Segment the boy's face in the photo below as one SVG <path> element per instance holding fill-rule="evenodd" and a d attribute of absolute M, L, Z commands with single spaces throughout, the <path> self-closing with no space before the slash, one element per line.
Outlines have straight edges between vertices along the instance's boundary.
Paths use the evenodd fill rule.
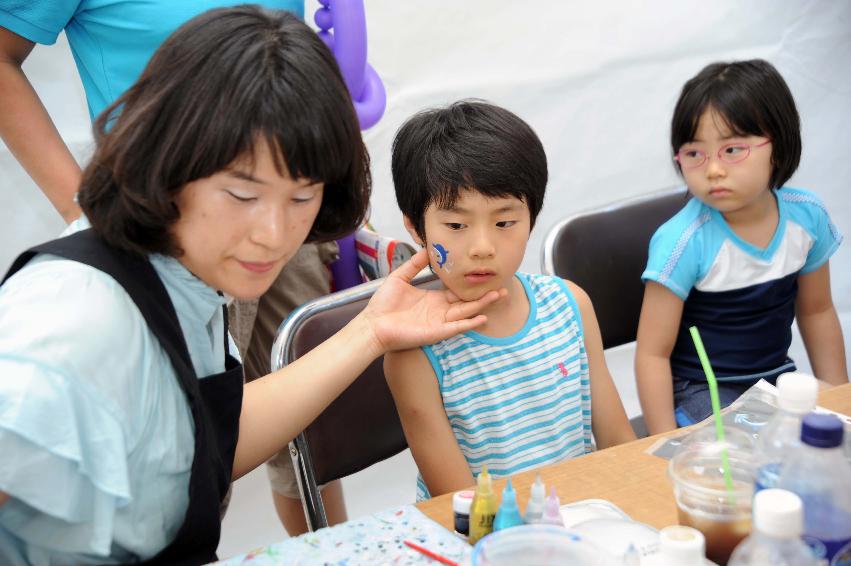
<path fill-rule="evenodd" d="M 253 164 L 246 160 L 237 160 L 226 170 L 187 184 L 174 199 L 181 215 L 171 229 L 177 245 L 184 253 L 176 258 L 192 273 L 210 286 L 240 299 L 257 298 L 269 288 L 285 265 L 305 240 L 320 209 L 324 184 L 278 175 L 267 143 L 258 143 L 255 149 Z"/>
<path fill-rule="evenodd" d="M 766 137 L 754 136 L 738 136 L 732 133 L 722 117 L 710 108 L 704 112 L 699 121 L 694 141 L 683 145 L 683 149 L 693 149 L 703 151 L 707 156 L 706 162 L 696 168 L 682 168 L 683 176 L 691 192 L 697 199 L 726 215 L 758 210 L 773 198 L 769 190 L 769 182 L 772 171 L 771 157 L 772 147 L 771 143 L 758 147 L 753 147 L 766 141 Z M 725 146 L 730 148 L 731 144 L 743 144 L 751 146 L 747 158 L 735 163 L 728 163 L 718 158 L 718 151 Z"/>
<path fill-rule="evenodd" d="M 439 209 L 432 203 L 425 212 L 424 223 L 427 241 L 423 243 L 406 217 L 405 224 L 415 241 L 426 247 L 429 255 L 431 267 L 447 288 L 463 300 L 474 300 L 483 296 L 486 292 L 507 286 L 522 261 L 530 233 L 531 221 L 528 205 L 514 197 L 487 198 L 476 190 L 462 189 L 453 209 Z"/>

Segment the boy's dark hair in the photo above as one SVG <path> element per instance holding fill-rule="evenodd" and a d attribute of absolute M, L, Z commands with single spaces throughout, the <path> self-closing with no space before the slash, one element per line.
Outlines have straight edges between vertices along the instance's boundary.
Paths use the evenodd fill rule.
<path fill-rule="evenodd" d="M 753 135 L 769 137 L 772 142 L 772 171 L 770 179 L 770 188 L 779 188 L 789 179 L 798 167 L 801 151 L 800 121 L 793 97 L 785 81 L 772 64 L 760 59 L 727 63 L 714 63 L 707 66 L 685 84 L 675 108 L 671 128 L 671 144 L 674 155 L 685 144 L 693 140 L 702 114 L 710 108 L 720 115 L 735 135 Z"/>
<path fill-rule="evenodd" d="M 424 218 L 426 210 L 431 203 L 440 208 L 452 208 L 463 188 L 473 189 L 488 197 L 514 196 L 528 205 L 533 226 L 542 205 L 548 176 L 546 157 L 542 144 L 532 128 L 512 112 L 480 100 L 461 100 L 445 108 L 425 110 L 413 116 L 397 132 L 392 147 L 392 174 L 399 209 L 409 218 L 420 237 L 425 241 Z"/>
<path fill-rule="evenodd" d="M 249 6 L 207 11 L 184 24 L 160 46 L 136 83 L 95 121 L 96 150 L 82 177 L 79 202 L 96 232 L 110 245 L 137 254 L 161 253 L 181 255 L 169 229 L 180 216 L 174 199 L 185 184 L 223 171 L 238 158 L 253 160 L 256 143 L 269 143 L 279 173 L 326 183 L 321 207 L 307 241 L 329 241 L 356 230 L 367 213 L 371 186 L 368 156 L 349 94 L 332 53 L 312 30 L 292 14 Z"/>

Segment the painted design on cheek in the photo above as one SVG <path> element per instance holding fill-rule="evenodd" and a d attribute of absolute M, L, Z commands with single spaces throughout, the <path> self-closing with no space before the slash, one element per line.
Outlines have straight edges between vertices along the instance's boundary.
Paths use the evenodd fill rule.
<path fill-rule="evenodd" d="M 453 266 L 453 262 L 448 257 L 449 251 L 440 244 L 432 244 L 431 249 L 431 255 L 433 260 L 437 265 L 438 267 L 443 269 L 447 272 L 449 272 Z"/>

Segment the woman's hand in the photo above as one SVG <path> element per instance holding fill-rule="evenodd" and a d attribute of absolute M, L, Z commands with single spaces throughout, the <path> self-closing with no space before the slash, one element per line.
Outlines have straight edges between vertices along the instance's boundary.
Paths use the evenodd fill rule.
<path fill-rule="evenodd" d="M 462 301 L 448 290 L 439 291 L 419 289 L 410 284 L 412 280 L 428 263 L 427 253 L 421 250 L 408 261 L 391 273 L 372 298 L 362 314 L 372 331 L 380 352 L 408 349 L 432 343 L 472 329 L 484 323 L 488 319 L 483 315 L 477 315 L 482 309 L 507 294 L 507 290 L 491 291 L 476 301 Z"/>

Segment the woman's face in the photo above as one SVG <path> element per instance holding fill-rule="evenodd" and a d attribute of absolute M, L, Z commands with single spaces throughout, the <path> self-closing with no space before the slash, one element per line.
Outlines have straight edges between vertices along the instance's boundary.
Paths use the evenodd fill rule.
<path fill-rule="evenodd" d="M 270 287 L 284 266 L 306 239 L 321 206 L 324 184 L 302 179 L 292 179 L 286 171 L 282 177 L 277 171 L 268 144 L 259 142 L 255 148 L 253 163 L 248 160 L 237 160 L 226 169 L 209 177 L 188 183 L 180 192 L 175 201 L 181 216 L 172 228 L 176 244 L 184 252 L 176 258 L 192 273 L 210 286 L 236 298 L 245 299 L 257 298 Z"/>

